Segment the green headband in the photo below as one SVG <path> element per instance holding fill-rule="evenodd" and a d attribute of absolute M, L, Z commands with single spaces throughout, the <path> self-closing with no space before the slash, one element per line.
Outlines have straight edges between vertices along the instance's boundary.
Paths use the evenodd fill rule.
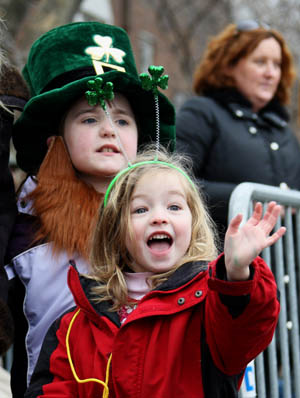
<path fill-rule="evenodd" d="M 195 190 L 197 190 L 196 189 L 195 185 L 191 179 L 187 174 L 187 173 L 178 167 L 170 163 L 165 162 L 156 160 L 151 160 L 153 161 L 144 161 L 136 163 L 122 170 L 113 178 L 108 187 L 105 194 L 104 201 L 103 200 L 104 207 L 106 207 L 109 195 L 115 183 L 118 179 L 118 178 L 132 169 L 133 169 L 140 166 L 148 164 L 160 164 L 174 169 L 178 171 L 185 177 Z"/>

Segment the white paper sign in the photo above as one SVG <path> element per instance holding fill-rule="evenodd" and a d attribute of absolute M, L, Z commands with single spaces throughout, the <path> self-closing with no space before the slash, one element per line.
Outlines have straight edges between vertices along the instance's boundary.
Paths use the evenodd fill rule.
<path fill-rule="evenodd" d="M 245 371 L 245 373 L 243 381 L 241 387 L 241 397 L 244 398 L 253 398 L 257 397 L 256 391 L 255 374 L 255 368 L 254 361 L 253 361 L 248 364 L 248 365 Z"/>

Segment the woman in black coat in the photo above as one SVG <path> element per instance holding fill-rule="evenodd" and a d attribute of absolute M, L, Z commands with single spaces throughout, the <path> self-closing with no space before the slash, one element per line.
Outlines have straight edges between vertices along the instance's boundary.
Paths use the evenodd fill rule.
<path fill-rule="evenodd" d="M 291 88 L 295 74 L 291 55 L 283 38 L 278 32 L 266 26 L 261 26 L 255 21 L 244 21 L 237 25 L 231 24 L 222 32 L 210 41 L 202 60 L 196 69 L 194 79 L 194 89 L 197 95 L 186 101 L 178 112 L 176 129 L 177 133 L 177 150 L 192 157 L 194 171 L 207 196 L 211 214 L 220 232 L 220 237 L 227 227 L 228 204 L 231 193 L 237 184 L 246 181 L 300 190 L 300 147 L 298 141 L 288 125 L 289 117 L 284 105 L 289 102 Z"/>

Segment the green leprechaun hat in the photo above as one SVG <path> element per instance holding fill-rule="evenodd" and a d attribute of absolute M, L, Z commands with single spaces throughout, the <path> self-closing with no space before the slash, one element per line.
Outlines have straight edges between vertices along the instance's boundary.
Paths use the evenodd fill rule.
<path fill-rule="evenodd" d="M 115 92 L 123 93 L 129 101 L 136 117 L 139 130 L 139 145 L 155 141 L 155 116 L 153 95 L 150 91 L 143 88 L 137 72 L 136 66 L 128 35 L 122 28 L 96 22 L 79 22 L 60 26 L 49 31 L 43 35 L 32 45 L 27 62 L 23 70 L 23 75 L 30 89 L 31 97 L 14 127 L 13 136 L 13 141 L 17 154 L 17 161 L 20 168 L 29 173 L 36 173 L 47 151 L 47 137 L 59 134 L 59 127 L 64 114 L 75 100 L 83 96 L 87 89 L 87 83 L 92 77 L 99 76 L 106 82 L 112 82 Z M 160 111 L 160 142 L 170 150 L 174 150 L 175 144 L 175 114 L 174 107 L 162 93 L 158 91 L 158 96 Z"/>

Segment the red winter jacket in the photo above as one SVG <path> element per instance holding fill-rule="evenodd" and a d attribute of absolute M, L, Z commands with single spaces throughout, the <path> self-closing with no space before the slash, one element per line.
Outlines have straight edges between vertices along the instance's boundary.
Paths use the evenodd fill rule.
<path fill-rule="evenodd" d="M 103 385 L 108 367 L 109 398 L 226 398 L 237 397 L 237 391 L 246 365 L 270 344 L 277 321 L 279 310 L 276 285 L 272 273 L 261 258 L 257 258 L 251 266 L 252 280 L 239 282 L 230 282 L 219 279 L 226 273 L 222 256 L 208 266 L 202 262 L 184 264 L 164 283 L 155 290 L 150 292 L 141 300 L 136 308 L 121 326 L 117 313 L 108 311 L 109 303 L 96 304 L 89 300 L 91 287 L 95 282 L 82 276 L 72 267 L 69 272 L 69 284 L 78 307 L 70 311 L 57 320 L 46 336 L 38 363 L 25 398 L 94 398 L 103 396 Z M 76 375 L 72 373 L 65 340 L 69 330 L 70 356 Z M 110 354 L 112 359 L 108 365 Z M 79 307 L 79 313 L 74 317 Z"/>

